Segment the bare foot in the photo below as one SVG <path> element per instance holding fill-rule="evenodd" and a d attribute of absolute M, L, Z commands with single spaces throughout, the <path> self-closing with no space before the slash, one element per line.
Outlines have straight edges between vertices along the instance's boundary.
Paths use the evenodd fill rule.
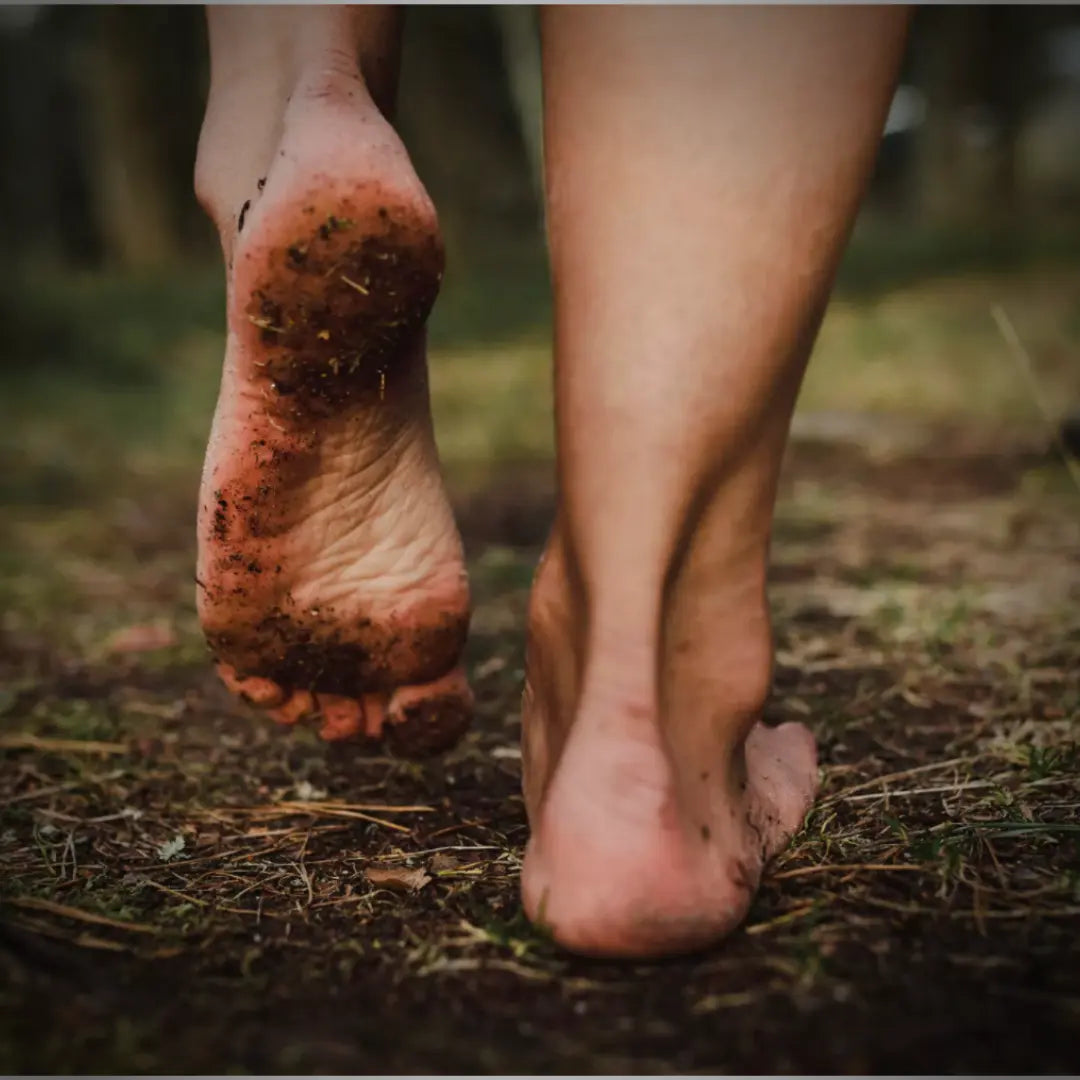
<path fill-rule="evenodd" d="M 766 863 L 800 826 L 818 785 L 813 737 L 801 724 L 767 727 L 758 720 L 769 682 L 771 644 L 767 617 L 757 589 L 715 582 L 711 591 L 672 589 L 676 602 L 665 612 L 661 646 L 595 637 L 586 651 L 584 606 L 575 592 L 565 553 L 556 533 L 539 572 L 532 596 L 523 745 L 525 796 L 532 832 L 523 870 L 522 891 L 526 912 L 566 947 L 585 954 L 646 957 L 690 951 L 722 939 L 743 920 Z M 704 594 L 728 609 L 718 620 Z"/>
<path fill-rule="evenodd" d="M 255 163 L 247 201 L 231 208 L 215 197 L 214 176 L 229 173 L 220 162 L 201 163 L 200 195 L 218 224 L 228 263 L 228 340 L 222 383 L 203 475 L 198 525 L 198 605 L 204 629 L 226 684 L 285 723 L 315 717 L 325 739 L 385 735 L 405 752 L 437 751 L 456 741 L 470 719 L 471 699 L 459 659 L 468 625 L 468 591 L 459 539 L 439 474 L 428 405 L 423 326 L 442 279 L 442 250 L 435 214 L 399 140 L 354 74 L 320 70 L 301 78 L 276 126 L 279 138 L 268 163 Z M 200 157 L 228 158 L 228 147 L 209 141 Z"/>
<path fill-rule="evenodd" d="M 814 740 L 802 725 L 763 726 L 760 719 L 771 681 L 772 649 L 765 584 L 779 472 L 801 377 L 880 135 L 903 48 L 903 9 L 867 8 L 842 19 L 831 9 L 555 5 L 542 8 L 548 228 L 554 298 L 556 418 L 560 515 L 531 597 L 523 742 L 525 794 L 532 832 L 521 879 L 525 910 L 572 950 L 617 956 L 661 955 L 703 947 L 725 936 L 744 918 L 765 863 L 799 827 L 817 786 Z M 754 150 L 732 155 L 735 142 Z"/>

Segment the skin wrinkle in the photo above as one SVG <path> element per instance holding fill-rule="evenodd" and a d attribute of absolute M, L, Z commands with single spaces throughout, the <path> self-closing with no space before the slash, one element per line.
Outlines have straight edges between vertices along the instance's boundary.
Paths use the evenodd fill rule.
<path fill-rule="evenodd" d="M 314 707 L 323 714 L 323 737 L 378 733 L 379 716 L 393 729 L 392 742 L 401 751 L 430 753 L 456 740 L 468 722 L 473 702 L 459 662 L 469 615 L 461 546 L 440 481 L 428 412 L 422 325 L 442 276 L 441 246 L 433 210 L 394 131 L 379 116 L 345 46 L 328 47 L 332 26 L 392 30 L 384 9 L 212 10 L 210 20 L 214 77 L 196 172 L 200 198 L 221 226 L 223 251 L 232 262 L 228 284 L 229 336 L 221 396 L 210 440 L 200 510 L 200 617 L 227 681 L 242 693 L 276 707 L 275 717 L 287 721 Z M 271 38 L 290 55 L 291 84 L 284 100 L 261 99 L 237 126 L 234 107 L 247 100 Z M 240 240 L 231 208 L 240 192 L 251 205 Z M 384 48 L 361 42 L 361 57 L 392 56 L 397 44 L 388 37 Z M 243 177 L 244 149 L 257 166 Z M 225 54 L 230 77 L 218 79 Z"/>

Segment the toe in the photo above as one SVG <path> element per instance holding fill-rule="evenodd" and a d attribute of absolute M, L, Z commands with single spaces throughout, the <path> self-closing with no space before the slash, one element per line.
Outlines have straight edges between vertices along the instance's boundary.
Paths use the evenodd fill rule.
<path fill-rule="evenodd" d="M 473 697 L 463 670 L 459 668 L 449 674 L 429 683 L 400 687 L 393 694 L 387 707 L 385 731 L 388 741 L 397 750 L 410 756 L 422 756 L 443 751 L 458 741 L 471 722 L 473 706 Z"/>
<path fill-rule="evenodd" d="M 377 739 L 382 735 L 386 721 L 387 705 L 386 695 L 382 693 L 364 694 L 362 705 L 364 717 L 364 727 L 366 735 L 370 738 Z"/>
<path fill-rule="evenodd" d="M 818 786 L 817 758 L 815 740 L 808 728 L 798 723 L 786 723 L 774 728 L 758 723 L 747 739 L 746 748 L 748 770 L 765 805 L 765 818 L 774 826 L 767 831 L 776 834 L 768 846 L 773 849 L 781 847 L 791 835 L 798 831 L 813 802 Z"/>
<path fill-rule="evenodd" d="M 816 742 L 813 735 L 805 725 L 790 721 L 775 728 L 776 753 L 787 777 L 787 786 L 797 799 L 800 806 L 800 817 L 804 815 L 816 794 L 819 784 Z"/>
<path fill-rule="evenodd" d="M 292 725 L 298 722 L 302 718 L 315 712 L 317 708 L 314 696 L 310 691 L 302 690 L 294 693 L 284 704 L 268 710 L 269 715 L 277 722 L 284 725 Z"/>
<path fill-rule="evenodd" d="M 364 714 L 362 704 L 356 699 L 335 695 L 319 693 L 317 700 L 323 721 L 319 734 L 326 741 L 340 741 L 361 733 L 364 729 Z"/>
<path fill-rule="evenodd" d="M 218 667 L 219 676 L 228 688 L 242 698 L 258 706 L 272 709 L 283 704 L 288 696 L 284 688 L 272 680 L 261 677 L 241 677 L 231 665 L 221 663 Z"/>

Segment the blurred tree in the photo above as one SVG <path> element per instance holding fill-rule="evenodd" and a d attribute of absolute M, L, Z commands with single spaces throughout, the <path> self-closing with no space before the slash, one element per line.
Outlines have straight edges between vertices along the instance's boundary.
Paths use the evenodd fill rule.
<path fill-rule="evenodd" d="M 88 193 L 81 164 L 83 126 L 77 90 L 70 75 L 70 61 L 83 17 L 80 9 L 6 8 L 0 26 L 0 132 L 6 167 L 0 171 L 0 199 L 6 211 L 0 217 L 0 240 L 9 256 L 41 261 L 81 262 L 95 259 L 99 253 L 96 234 L 88 215 Z"/>
<path fill-rule="evenodd" d="M 192 195 L 192 168 L 208 80 L 204 13 L 198 6 L 152 5 L 38 7 L 33 18 L 10 6 L 0 20 L 0 128 L 7 166 L 0 173 L 0 240 L 12 255 L 144 267 L 211 253 L 217 244 Z M 408 9 L 398 125 L 440 210 L 454 274 L 514 267 L 512 251 L 537 250 L 542 184 L 542 100 L 536 13 L 532 7 L 427 5 Z M 890 141 L 879 165 L 878 188 L 906 193 L 895 209 L 936 227 L 1019 219 L 1026 207 L 1021 135 L 1048 87 L 1044 39 L 1050 27 L 1077 20 L 1075 7 L 987 6 L 922 7 L 915 17 L 904 81 L 921 89 L 926 101 L 925 123 Z"/>
<path fill-rule="evenodd" d="M 420 175 L 437 205 L 451 260 L 451 272 L 483 270 L 499 259 L 518 235 L 534 233 L 537 216 L 537 196 L 524 134 L 510 93 L 499 26 L 489 7 L 433 5 L 410 8 L 406 19 L 397 123 Z"/>
<path fill-rule="evenodd" d="M 995 136 L 991 145 L 991 166 L 986 193 L 988 203 L 996 214 L 1014 220 L 1026 209 L 1020 184 L 1019 141 L 1025 125 L 1052 85 L 1048 70 L 1046 47 L 1047 33 L 1057 20 L 1053 12 L 1033 6 L 1029 8 L 1007 5 L 983 7 L 983 33 L 978 56 L 983 95 L 995 125 Z"/>
<path fill-rule="evenodd" d="M 89 107 L 88 169 L 99 227 L 108 259 L 128 268 L 154 266 L 176 261 L 184 250 L 185 208 L 191 201 L 191 178 L 201 110 L 199 38 L 194 29 L 201 27 L 202 13 L 197 7 L 124 5 L 96 7 L 93 31 L 81 58 L 79 73 Z"/>
<path fill-rule="evenodd" d="M 214 240 L 191 195 L 194 153 L 204 100 L 206 57 L 202 10 L 195 6 L 93 6 L 31 7 L 32 17 L 0 20 L 0 132 L 9 165 L 0 176 L 0 196 L 6 209 L 0 233 L 8 250 L 22 257 L 140 267 L 170 262 L 188 253 L 203 253 Z"/>
<path fill-rule="evenodd" d="M 501 36 L 503 57 L 511 96 L 516 112 L 523 145 L 528 158 L 538 207 L 543 203 L 543 100 L 539 29 L 536 7 L 529 5 L 498 5 L 493 8 Z"/>
<path fill-rule="evenodd" d="M 109 257 L 122 266 L 139 267 L 163 264 L 175 255 L 179 245 L 169 208 L 169 184 L 164 162 L 164 145 L 167 135 L 148 89 L 148 68 L 152 58 L 145 17 L 139 9 L 116 7 L 99 11 L 94 37 L 82 57 L 83 86 L 90 104 L 91 137 L 89 167 L 99 224 Z"/>
<path fill-rule="evenodd" d="M 932 225 L 953 222 L 964 215 L 971 206 L 971 190 L 964 168 L 963 128 L 965 110 L 975 98 L 975 54 L 981 11 L 975 7 L 936 6 L 919 8 L 913 23 L 910 48 L 913 80 L 927 98 L 926 116 L 916 141 L 909 178 L 914 206 L 921 220 Z"/>
<path fill-rule="evenodd" d="M 1050 88 L 1045 48 L 1047 32 L 1073 15 L 1033 5 L 946 6 L 920 7 L 914 21 L 910 48 L 911 78 L 927 97 L 926 118 L 918 136 L 909 180 L 913 206 L 922 222 L 937 226 L 977 222 L 1016 225 L 1023 202 L 1018 159 L 1019 140 L 1025 124 Z"/>

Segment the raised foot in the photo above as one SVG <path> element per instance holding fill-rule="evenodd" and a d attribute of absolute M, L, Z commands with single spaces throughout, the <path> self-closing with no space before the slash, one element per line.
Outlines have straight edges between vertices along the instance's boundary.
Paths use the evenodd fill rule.
<path fill-rule="evenodd" d="M 280 146 L 264 177 L 252 176 L 252 200 L 236 211 L 236 233 L 222 237 L 231 262 L 228 281 L 228 341 L 223 379 L 203 476 L 199 521 L 198 601 L 202 623 L 226 684 L 285 724 L 315 718 L 327 740 L 387 735 L 405 753 L 437 752 L 456 740 L 469 722 L 472 700 L 459 662 L 470 611 L 461 547 L 439 474 L 428 406 L 423 328 L 442 275 L 442 251 L 433 210 L 399 142 L 355 78 L 328 75 L 297 89 L 287 112 Z"/>

